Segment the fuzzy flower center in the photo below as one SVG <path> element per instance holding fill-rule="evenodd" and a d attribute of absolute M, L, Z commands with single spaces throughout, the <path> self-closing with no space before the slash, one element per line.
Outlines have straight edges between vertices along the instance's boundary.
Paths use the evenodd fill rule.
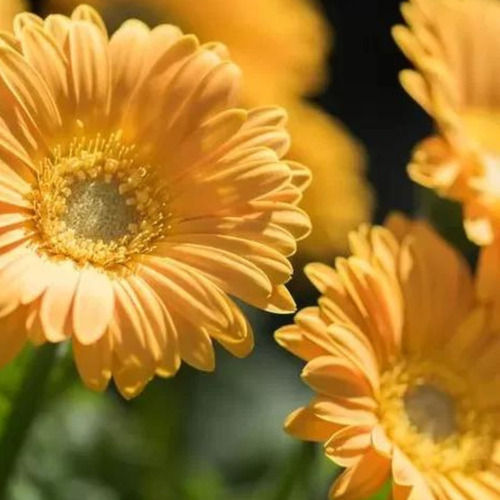
<path fill-rule="evenodd" d="M 424 384 L 412 388 L 405 394 L 403 400 L 406 413 L 411 424 L 420 432 L 429 436 L 435 441 L 440 441 L 452 435 L 457 431 L 456 414 L 456 406 L 454 400 L 445 392 L 429 384 Z"/>
<path fill-rule="evenodd" d="M 135 256 L 152 251 L 155 242 L 165 234 L 167 215 L 166 207 L 167 197 L 153 169 L 139 161 L 133 147 L 122 143 L 120 132 L 106 137 L 76 138 L 66 147 L 58 146 L 41 162 L 37 184 L 30 195 L 35 209 L 35 224 L 40 236 L 40 247 L 51 255 L 68 257 L 82 265 L 88 263 L 110 270 L 128 264 Z"/>
<path fill-rule="evenodd" d="M 74 231 L 79 236 L 96 241 L 101 240 L 106 243 L 128 235 L 130 226 L 137 223 L 138 214 L 134 206 L 128 205 L 125 197 L 120 194 L 118 181 L 105 182 L 101 180 L 86 180 L 74 183 L 67 201 L 66 211 L 62 217 L 66 227 Z"/>
<path fill-rule="evenodd" d="M 495 442 L 495 417 L 480 409 L 475 399 L 475 388 L 468 382 L 466 374 L 456 372 L 439 363 L 428 361 L 400 361 L 382 375 L 379 403 L 379 418 L 391 440 L 400 447 L 420 470 L 438 472 L 445 474 L 456 472 L 474 472 L 488 467 Z"/>

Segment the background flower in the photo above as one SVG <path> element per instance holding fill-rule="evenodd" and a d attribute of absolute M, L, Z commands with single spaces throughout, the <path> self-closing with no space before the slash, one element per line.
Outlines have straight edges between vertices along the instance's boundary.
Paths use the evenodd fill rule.
<path fill-rule="evenodd" d="M 100 7 L 109 26 L 116 27 L 126 17 L 136 16 L 151 23 L 174 22 L 188 31 L 196 33 L 204 41 L 219 40 L 227 45 L 234 60 L 243 69 L 243 104 L 248 107 L 277 104 L 286 108 L 290 116 L 289 127 L 293 138 L 290 158 L 306 163 L 313 171 L 314 179 L 304 198 L 304 206 L 314 222 L 312 234 L 301 244 L 300 251 L 311 256 L 326 257 L 333 252 L 343 252 L 346 247 L 346 233 L 371 216 L 371 194 L 364 177 L 365 155 L 360 145 L 340 122 L 323 111 L 307 99 L 324 90 L 327 79 L 327 60 L 332 40 L 332 34 L 315 3 L 310 0 L 261 0 L 250 2 L 239 0 L 228 2 L 224 0 L 193 1 L 189 0 L 114 0 L 110 1 L 92 0 L 91 4 Z M 50 0 L 49 5 L 51 11 L 71 9 L 76 2 L 72 0 Z"/>
<path fill-rule="evenodd" d="M 15 15 L 26 10 L 26 4 L 24 0 L 3 0 L 0 4 L 0 29 L 10 31 L 12 27 L 12 20 Z"/>
<path fill-rule="evenodd" d="M 498 412 L 500 407 L 498 354 L 500 350 L 500 324 L 488 305 L 479 307 L 467 263 L 426 224 L 395 217 L 388 221 L 389 229 L 364 227 L 351 235 L 352 258 L 337 260 L 335 270 L 322 264 L 311 264 L 307 269 L 308 275 L 320 292 L 319 307 L 308 307 L 298 313 L 294 324 L 282 328 L 275 333 L 279 344 L 308 362 L 301 377 L 317 394 L 309 405 L 294 412 L 286 422 L 287 431 L 302 439 L 323 442 L 327 456 L 346 469 L 333 485 L 329 498 L 363 499 L 376 492 L 392 476 L 394 498 L 442 499 L 450 497 L 460 499 L 495 499 L 500 493 Z M 480 271 L 490 275 L 498 269 L 487 268 Z"/>
<path fill-rule="evenodd" d="M 418 144 L 409 167 L 410 176 L 417 182 L 434 189 L 442 195 L 461 201 L 464 207 L 465 227 L 469 237 L 479 245 L 490 244 L 500 229 L 500 150 L 498 140 L 500 133 L 500 95 L 497 76 L 500 72 L 500 60 L 488 55 L 500 52 L 500 4 L 494 0 L 413 0 L 402 5 L 402 12 L 409 27 L 396 26 L 393 31 L 396 41 L 405 54 L 416 65 L 416 70 L 406 70 L 401 73 L 401 81 L 406 90 L 435 120 L 438 133 Z"/>

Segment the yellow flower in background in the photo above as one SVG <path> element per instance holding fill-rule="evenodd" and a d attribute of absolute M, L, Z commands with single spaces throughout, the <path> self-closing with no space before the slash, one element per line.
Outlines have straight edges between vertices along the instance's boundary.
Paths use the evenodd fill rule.
<path fill-rule="evenodd" d="M 311 236 L 301 243 L 299 250 L 302 254 L 325 258 L 334 252 L 346 250 L 347 244 L 347 232 L 370 217 L 371 193 L 364 178 L 364 155 L 361 147 L 339 122 L 308 101 L 306 97 L 316 94 L 325 87 L 327 59 L 331 44 L 331 34 L 328 26 L 313 1 L 307 0 L 91 0 L 91 4 L 101 8 L 109 26 L 117 26 L 124 16 L 135 16 L 151 22 L 173 22 L 189 32 L 194 32 L 204 41 L 219 40 L 227 45 L 234 60 L 243 69 L 243 105 L 248 106 L 259 106 L 270 103 L 276 103 L 286 108 L 290 116 L 289 126 L 293 140 L 290 158 L 307 164 L 313 170 L 313 182 L 305 195 L 303 205 L 312 219 L 313 229 Z M 51 0 L 48 4 L 52 11 L 68 11 L 77 0 Z"/>
<path fill-rule="evenodd" d="M 22 12 L 26 9 L 26 2 L 23 0 L 0 0 L 0 30 L 5 30 L 10 31 L 12 27 L 12 22 L 15 15 Z"/>
<path fill-rule="evenodd" d="M 308 169 L 283 159 L 289 145 L 285 112 L 279 108 L 256 108 L 249 111 L 233 107 L 238 95 L 240 72 L 221 43 L 200 44 L 194 35 L 186 35 L 170 24 L 151 29 L 139 21 L 128 21 L 109 39 L 101 17 L 92 8 L 80 5 L 69 18 L 56 14 L 43 19 L 28 13 L 16 17 L 13 37 L 0 41 L 0 269 L 1 365 L 13 358 L 26 342 L 59 342 L 71 338 L 77 366 L 86 385 L 102 391 L 112 375 L 123 396 L 134 397 L 154 375 L 173 376 L 182 360 L 203 371 L 214 369 L 213 339 L 237 356 L 246 356 L 253 347 L 252 331 L 243 314 L 227 294 L 270 312 L 292 312 L 295 305 L 285 286 L 293 270 L 287 258 L 296 251 L 296 241 L 311 230 L 308 216 L 296 206 L 309 179 Z"/>
<path fill-rule="evenodd" d="M 495 321 L 500 325 L 500 288 L 498 282 L 498 278 L 500 275 L 500 239 L 497 239 L 493 244 L 482 248 L 479 258 L 479 262 L 478 269 L 479 269 L 477 287 L 478 296 L 482 303 L 486 304 L 493 309 L 493 313 L 495 317 Z"/>
<path fill-rule="evenodd" d="M 310 264 L 305 271 L 322 295 L 318 307 L 305 308 L 297 314 L 294 325 L 286 326 L 276 332 L 277 342 L 307 362 L 301 377 L 317 394 L 309 404 L 290 415 L 286 423 L 287 430 L 300 439 L 324 442 L 326 456 L 347 469 L 332 486 L 330 499 L 366 499 L 392 477 L 394 499 L 437 500 L 494 500 L 500 497 L 500 317 L 493 314 L 489 304 L 480 304 L 468 264 L 427 225 L 394 216 L 385 227 L 364 227 L 351 235 L 352 256 L 347 259 L 339 258 L 334 269 L 322 264 Z M 479 274 L 499 283 L 498 263 L 495 268 L 482 269 Z"/>
<path fill-rule="evenodd" d="M 444 196 L 461 201 L 464 208 L 465 227 L 470 239 L 481 245 L 490 244 L 500 232 L 500 92 L 498 84 L 500 73 L 500 2 L 493 0 L 413 0 L 402 5 L 402 12 L 409 27 L 396 26 L 393 31 L 396 42 L 417 69 L 401 72 L 401 81 L 407 91 L 436 122 L 437 134 L 425 140 L 417 146 L 408 170 L 412 179 Z"/>

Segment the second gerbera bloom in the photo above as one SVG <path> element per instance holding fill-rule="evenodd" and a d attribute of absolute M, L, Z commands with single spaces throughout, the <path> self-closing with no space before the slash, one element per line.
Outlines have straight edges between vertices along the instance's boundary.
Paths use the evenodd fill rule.
<path fill-rule="evenodd" d="M 459 201 L 463 204 L 465 228 L 470 239 L 480 245 L 489 244 L 500 235 L 500 96 L 498 81 L 500 73 L 500 3 L 496 0 L 412 0 L 402 5 L 402 13 L 409 26 L 395 26 L 393 33 L 398 44 L 415 66 L 416 70 L 406 70 L 401 73 L 401 81 L 408 92 L 436 122 L 437 134 L 421 142 L 415 150 L 409 169 L 410 176 L 418 183 L 436 190 L 439 194 Z"/>
<path fill-rule="evenodd" d="M 434 500 L 438 499 L 493 500 L 500 496 L 500 430 L 498 422 L 500 407 L 500 324 L 490 304 L 480 304 L 467 263 L 425 224 L 393 218 L 387 227 L 364 228 L 351 235 L 353 257 L 338 260 L 334 269 L 319 264 L 309 265 L 307 274 L 322 294 L 318 307 L 306 308 L 297 314 L 295 324 L 283 328 L 276 333 L 279 344 L 308 362 L 303 372 L 303 380 L 318 394 L 311 402 L 291 415 L 286 424 L 288 431 L 300 438 L 325 443 L 326 455 L 346 469 L 331 488 L 331 498 L 360 500 L 374 493 L 392 476 L 394 499 Z M 480 276 L 492 279 L 493 269 L 482 269 Z M 487 288 L 487 283 L 480 281 L 478 289 Z"/>
<path fill-rule="evenodd" d="M 91 388 L 103 389 L 112 375 L 124 396 L 134 396 L 154 374 L 173 376 L 182 359 L 200 369 L 211 370 L 214 364 L 212 338 L 239 357 L 247 354 L 253 346 L 251 327 L 227 293 L 262 309 L 289 313 L 295 306 L 284 285 L 293 273 L 287 258 L 296 250 L 296 240 L 309 232 L 309 219 L 297 206 L 310 175 L 302 165 L 282 160 L 289 146 L 285 113 L 278 108 L 235 109 L 240 73 L 221 44 L 200 45 L 195 37 L 167 24 L 151 30 L 138 21 L 127 22 L 109 39 L 101 19 L 93 9 L 84 6 L 76 9 L 71 18 L 53 15 L 44 20 L 28 13 L 15 18 L 14 36 L 4 35 L 0 48 L 1 127 L 0 218 L 0 312 L 4 334 L 2 344 L 3 362 L 14 356 L 28 338 L 35 342 L 58 342 L 72 337 L 76 362 L 83 379 Z"/>

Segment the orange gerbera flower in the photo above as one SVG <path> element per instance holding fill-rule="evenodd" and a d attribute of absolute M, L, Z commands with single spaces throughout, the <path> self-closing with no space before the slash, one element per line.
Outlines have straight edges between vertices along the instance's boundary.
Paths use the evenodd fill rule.
<path fill-rule="evenodd" d="M 351 235 L 352 257 L 337 260 L 336 270 L 321 264 L 307 266 L 307 274 L 322 294 L 317 307 L 306 308 L 298 313 L 294 325 L 284 327 L 275 334 L 278 342 L 291 352 L 307 361 L 302 378 L 317 394 L 310 404 L 294 412 L 286 422 L 287 431 L 302 439 L 325 442 L 326 455 L 346 470 L 332 486 L 330 499 L 367 499 L 392 476 L 394 500 L 415 499 L 494 500 L 500 497 L 500 322 L 489 304 L 477 299 L 487 294 L 488 282 L 480 279 L 477 296 L 468 264 L 423 222 L 412 223 L 396 216 L 384 227 L 365 227 Z M 500 274 L 491 268 L 481 270 L 480 275 L 498 280 Z"/>
<path fill-rule="evenodd" d="M 284 284 L 293 272 L 287 257 L 296 250 L 296 240 L 309 232 L 309 218 L 296 206 L 309 179 L 308 169 L 282 159 L 289 146 L 285 112 L 277 108 L 235 109 L 240 72 L 219 43 L 200 45 L 194 35 L 185 35 L 173 25 L 163 25 L 151 30 L 139 21 L 128 21 L 109 39 L 101 17 L 91 7 L 79 6 L 70 18 L 54 14 L 44 20 L 29 13 L 16 17 L 13 36 L 4 36 L 0 48 L 0 270 L 1 364 L 13 357 L 28 338 L 35 342 L 59 342 L 71 337 L 78 370 L 89 388 L 103 389 L 112 375 L 124 397 L 135 396 L 153 375 L 174 376 L 182 359 L 200 370 L 214 369 L 213 338 L 235 355 L 244 357 L 253 348 L 252 332 L 244 316 L 226 292 L 267 311 L 291 312 L 295 305 Z"/>
<path fill-rule="evenodd" d="M 418 144 L 409 167 L 410 175 L 416 182 L 436 190 L 439 194 L 461 201 L 464 205 L 465 228 L 470 238 L 478 244 L 489 244 L 500 232 L 500 93 L 498 83 L 500 72 L 500 58 L 496 56 L 500 51 L 500 3 L 496 0 L 412 0 L 402 5 L 402 12 L 410 27 L 396 26 L 393 32 L 395 39 L 408 58 L 415 64 L 417 71 L 409 70 L 401 72 L 401 81 L 407 91 L 436 121 L 438 133 Z"/>
<path fill-rule="evenodd" d="M 365 157 L 362 148 L 343 125 L 306 99 L 324 89 L 327 81 L 327 60 L 331 47 L 332 32 L 317 6 L 314 0 L 92 0 L 91 4 L 102 10 L 103 16 L 110 27 L 115 27 L 126 17 L 137 17 L 150 23 L 173 22 L 188 31 L 197 33 L 202 40 L 220 40 L 229 47 L 233 60 L 243 69 L 242 103 L 246 106 L 261 106 L 270 102 L 279 104 L 287 109 L 290 119 L 289 125 L 293 141 L 289 157 L 310 166 L 314 179 L 304 196 L 303 205 L 313 222 L 313 233 L 301 244 L 300 253 L 317 257 L 330 255 L 336 251 L 345 251 L 347 247 L 346 233 L 370 217 L 372 197 L 364 176 Z M 45 4 L 52 11 L 69 11 L 78 0 L 46 0 Z"/>

